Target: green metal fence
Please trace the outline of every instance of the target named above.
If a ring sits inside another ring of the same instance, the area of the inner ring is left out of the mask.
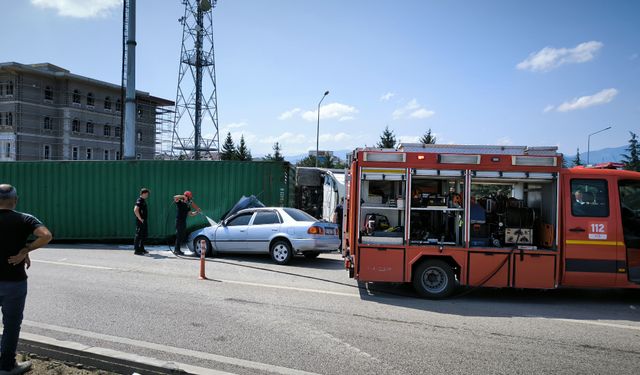
[[[0,183],[10,183],[16,187],[20,196],[17,210],[35,215],[51,229],[56,240],[121,240],[133,237],[135,226],[133,208],[141,187],[150,188],[149,207],[149,237],[153,240],[162,240],[174,234],[175,208],[172,197],[187,190],[193,191],[194,199],[206,215],[217,221],[242,195],[256,195],[266,206],[291,206],[294,202],[295,170],[287,162],[191,161],[53,161],[49,162],[0,162]],[[188,219],[188,227],[205,226],[205,218],[197,216]]]

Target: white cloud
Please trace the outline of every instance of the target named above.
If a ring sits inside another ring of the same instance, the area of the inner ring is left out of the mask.
[[[502,137],[497,140],[497,145],[505,146],[512,145],[513,143],[511,139],[512,138],[506,137]]]
[[[434,111],[421,108],[411,113],[409,116],[411,118],[421,119],[428,118],[434,115],[435,113]]]
[[[600,92],[590,96],[585,96],[579,97],[561,104],[555,109],[559,112],[566,112],[581,109],[583,109],[594,106],[608,103],[612,101],[618,93],[617,89],[611,88],[600,91]]]
[[[341,117],[338,121],[343,122],[343,121],[347,121],[355,119],[355,117],[353,116],[345,116]]]
[[[353,137],[347,133],[341,132],[340,133],[334,134],[325,133],[320,135],[320,142],[342,142],[351,140]]]
[[[231,132],[233,136],[233,134],[238,134],[237,129],[240,129],[245,127],[248,125],[246,121],[242,121],[240,122],[228,123],[219,128],[219,132],[220,136],[221,139],[225,139],[224,138],[228,132]]]
[[[353,114],[357,114],[359,111],[355,107],[344,104],[338,103],[330,103],[320,107],[320,119],[330,119],[337,118],[342,120],[340,121],[346,121],[343,119],[353,119]],[[307,111],[302,114],[302,118],[307,121],[316,121],[318,114],[316,109],[312,111]]]
[[[109,15],[111,10],[122,6],[122,0],[47,0],[31,0],[31,4],[37,7],[45,9],[53,9],[57,11],[58,15],[77,18],[86,18],[103,17]]]
[[[280,120],[286,120],[291,118],[296,114],[302,111],[301,110],[300,108],[295,108],[288,111],[283,112],[278,118]]]
[[[283,144],[292,143],[302,143],[307,141],[305,134],[297,134],[289,132],[285,132],[280,135],[267,137],[260,140],[260,143],[265,143],[272,144],[276,142]]]
[[[432,116],[436,113],[432,110],[428,110],[420,105],[415,98],[410,101],[403,107],[396,109],[392,114],[393,119],[409,118],[412,119],[422,119],[427,118]]]
[[[603,43],[596,41],[591,41],[582,43],[573,48],[560,48],[546,47],[537,52],[530,54],[528,58],[517,64],[516,69],[534,71],[548,71],[556,68],[562,65],[570,63],[583,63],[592,60],[597,52],[603,47]]]
[[[388,101],[395,96],[396,96],[396,94],[392,92],[387,92],[387,93],[381,96],[379,100],[384,102]]]
[[[405,135],[401,136],[398,136],[397,138],[399,143],[420,143],[420,140],[421,136],[416,136]]]
[[[553,105],[549,105],[545,107],[543,111],[545,113],[547,113],[553,110],[556,107]]]

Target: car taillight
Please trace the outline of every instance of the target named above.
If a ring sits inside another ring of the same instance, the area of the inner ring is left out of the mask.
[[[324,233],[324,229],[322,227],[312,226],[308,229],[307,233],[310,234],[322,234]]]

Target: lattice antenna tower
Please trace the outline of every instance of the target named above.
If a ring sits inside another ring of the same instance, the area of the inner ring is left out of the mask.
[[[218,114],[213,35],[213,21],[212,12],[218,0],[182,0],[185,9],[184,16],[178,20],[183,26],[183,33],[178,80],[172,144],[172,153],[176,156],[196,159],[218,159],[219,146]]]

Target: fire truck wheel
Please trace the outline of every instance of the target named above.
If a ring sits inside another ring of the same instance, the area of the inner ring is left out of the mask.
[[[433,299],[440,299],[448,297],[454,291],[455,285],[455,277],[451,266],[444,261],[432,259],[424,262],[417,267],[413,276],[413,285],[416,291],[423,297]]]
[[[201,254],[201,240],[204,240],[206,244],[206,250],[205,257],[212,257],[213,255],[213,250],[211,246],[210,240],[207,237],[203,236],[199,236],[194,239],[194,241],[193,245],[194,251],[199,258]]]
[[[287,241],[283,240],[277,240],[272,243],[270,250],[270,254],[272,259],[276,264],[283,265],[289,263],[293,255],[291,245]]]

